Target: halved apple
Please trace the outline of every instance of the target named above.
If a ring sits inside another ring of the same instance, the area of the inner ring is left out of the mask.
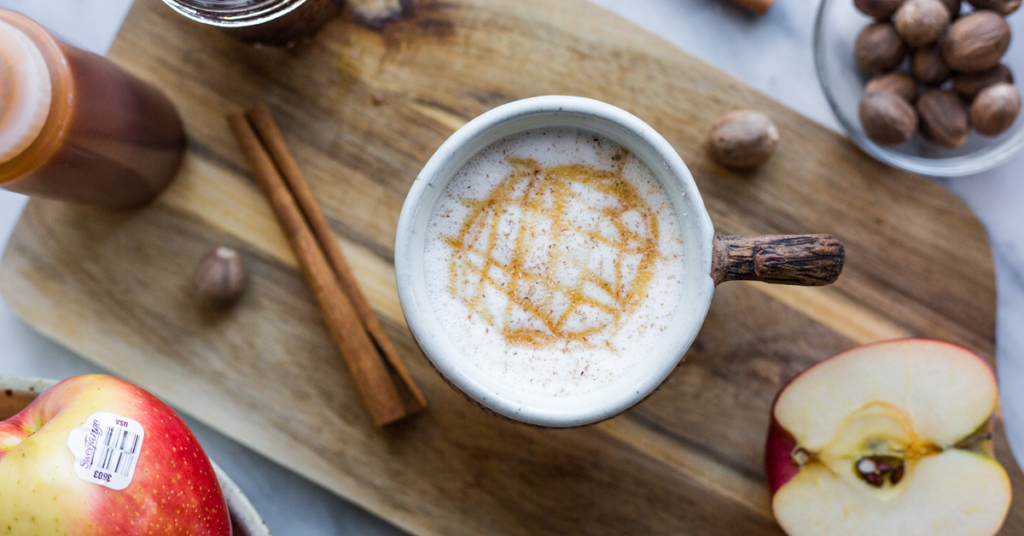
[[[957,345],[933,340],[909,339],[862,346],[837,355],[805,371],[781,390],[773,407],[773,418],[766,446],[766,469],[775,517],[789,536],[838,536],[993,535],[1001,528],[1011,502],[1011,486],[1006,472],[992,456],[991,421],[998,402],[997,383],[990,367],[978,355]]]

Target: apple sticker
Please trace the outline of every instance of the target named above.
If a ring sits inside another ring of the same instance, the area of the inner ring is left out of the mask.
[[[123,490],[131,483],[141,450],[145,429],[136,421],[126,417],[104,412],[98,412],[91,415],[84,424],[71,431],[68,440],[68,446],[75,457],[74,469],[77,476],[83,480],[104,486],[114,490]]]

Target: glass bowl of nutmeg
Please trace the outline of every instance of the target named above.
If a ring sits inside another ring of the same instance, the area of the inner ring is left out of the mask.
[[[888,165],[924,175],[949,177],[975,174],[1004,163],[1024,149],[1024,119],[1020,118],[1021,98],[1013,79],[1015,71],[1024,78],[1024,10],[1016,14],[1022,0],[822,0],[817,16],[814,38],[816,70],[825,96],[843,128],[864,151]],[[1010,39],[1020,30],[1022,39]]]

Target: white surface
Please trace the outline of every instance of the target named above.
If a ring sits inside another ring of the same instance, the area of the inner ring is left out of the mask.
[[[766,16],[759,18],[721,0],[591,0],[655,32],[676,45],[747,82],[807,116],[831,128],[838,128],[818,87],[813,69],[811,35],[817,0],[778,0]],[[1018,216],[1024,203],[1024,180],[1014,172],[1024,161],[1019,159],[980,176],[940,181],[970,204],[988,229],[995,253],[999,301],[997,340],[1004,415],[1016,453],[1024,453],[1024,408],[1024,389],[1019,388],[1024,376],[1024,291],[1024,220]],[[187,419],[212,457],[237,481],[276,534],[369,534],[398,533],[381,522],[194,421]],[[0,7],[12,7],[43,21],[66,37],[97,52],[107,51],[131,0],[0,0]],[[62,378],[99,369],[39,336],[21,322],[0,301],[0,373],[35,375]],[[5,244],[25,202],[23,197],[0,190],[0,249]]]

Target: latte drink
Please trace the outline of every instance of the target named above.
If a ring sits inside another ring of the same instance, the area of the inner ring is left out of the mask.
[[[617,381],[648,355],[669,326],[682,296],[685,282],[682,235],[678,218],[670,199],[646,165],[619,145],[603,137],[580,130],[559,128],[530,131],[502,140],[474,156],[447,185],[430,218],[424,255],[425,276],[430,304],[448,339],[481,371],[520,392],[551,397],[585,394]]]

